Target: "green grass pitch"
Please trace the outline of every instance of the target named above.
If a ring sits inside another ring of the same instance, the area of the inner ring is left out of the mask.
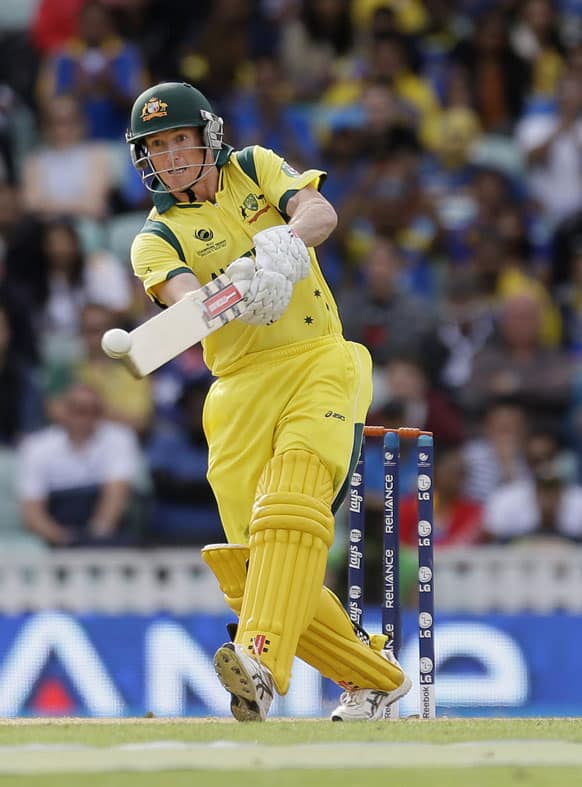
[[[203,785],[207,787],[292,787],[356,787],[370,784],[380,776],[389,779],[391,784],[417,787],[564,787],[582,783],[582,719],[440,719],[430,722],[411,719],[390,722],[334,724],[324,720],[270,720],[264,724],[238,724],[231,720],[201,719],[149,719],[98,720],[65,719],[0,721],[0,787],[137,787]]]

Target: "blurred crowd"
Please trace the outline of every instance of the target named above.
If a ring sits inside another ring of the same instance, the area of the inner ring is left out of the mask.
[[[298,169],[318,166],[329,172],[322,190],[340,214],[339,228],[317,253],[337,299],[347,337],[365,343],[375,360],[375,394],[369,422],[433,430],[436,444],[436,545],[504,543],[544,539],[567,544],[582,537],[582,3],[571,0],[255,0],[28,0],[0,7],[0,539],[57,546],[117,545],[172,546],[223,540],[214,501],[206,480],[206,448],[201,426],[202,402],[211,381],[196,346],[145,381],[137,381],[99,349],[102,332],[115,325],[130,328],[155,313],[129,270],[129,246],[149,211],[149,197],[131,166],[123,137],[133,98],[151,82],[185,80],[202,90],[225,121],[225,139],[237,148],[257,143],[274,149]],[[415,468],[410,445],[402,453],[403,539],[414,544]],[[380,517],[383,484],[380,446],[369,442],[369,517]]]

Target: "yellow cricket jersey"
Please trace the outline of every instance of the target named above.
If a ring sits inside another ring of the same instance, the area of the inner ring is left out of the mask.
[[[320,186],[325,176],[324,172],[314,169],[299,173],[272,151],[256,145],[236,152],[225,145],[218,158],[219,178],[215,202],[178,203],[171,194],[160,192],[154,195],[154,208],[131,246],[132,265],[150,297],[155,286],[184,271],[193,272],[202,285],[222,273],[238,257],[254,255],[253,236],[259,231],[287,222],[287,202],[297,191],[309,185]],[[214,332],[203,343],[205,362],[214,375],[220,376],[253,362],[268,360],[271,354],[277,357],[293,348],[297,350],[327,336],[341,335],[342,330],[335,302],[321,272],[314,250],[309,249],[312,264],[309,276],[295,285],[289,306],[282,318],[271,326],[252,326],[236,320]]]

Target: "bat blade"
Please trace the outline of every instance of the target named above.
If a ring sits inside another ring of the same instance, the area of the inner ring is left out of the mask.
[[[244,295],[225,273],[198,289],[188,294],[167,309],[140,325],[131,332],[131,348],[123,361],[135,377],[143,378],[205,338],[217,329],[239,317],[245,310]]]

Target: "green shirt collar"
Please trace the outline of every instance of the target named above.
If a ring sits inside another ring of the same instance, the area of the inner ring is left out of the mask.
[[[176,198],[170,193],[165,191],[160,188],[160,189],[153,192],[153,202],[159,214],[162,214],[168,211],[171,207],[177,203]],[[232,146],[223,144],[222,148],[219,153],[216,162],[216,166],[220,168],[228,161],[233,151]]]

